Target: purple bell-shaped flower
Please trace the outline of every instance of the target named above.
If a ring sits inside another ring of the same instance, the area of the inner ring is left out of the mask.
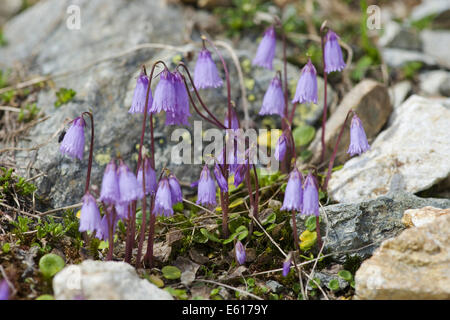
[[[176,95],[174,83],[173,74],[168,70],[166,69],[161,72],[160,76],[160,80],[156,87],[154,95],[153,102],[151,107],[150,112],[154,113],[158,113],[162,111],[171,112],[175,112],[176,108]]]
[[[302,214],[319,216],[319,204],[318,193],[317,182],[314,176],[310,172],[305,181],[304,187],[303,198],[303,203]]]
[[[298,81],[295,96],[291,103],[295,103],[297,102],[301,104],[311,102],[317,104],[318,98],[317,79],[316,74],[316,70],[310,59],[309,59],[307,63],[303,68],[300,77]]]
[[[211,87],[216,88],[223,86],[223,82],[219,75],[216,65],[212,59],[210,51],[204,48],[199,53],[198,59],[194,71],[194,83],[197,89],[202,89]]]
[[[245,248],[241,242],[241,241],[238,240],[236,243],[235,248],[235,255],[237,262],[241,265],[245,264],[246,258],[246,252]]]
[[[66,154],[73,158],[77,158],[82,160],[83,156],[85,139],[84,130],[86,123],[82,117],[76,117],[73,121],[71,126],[65,134],[60,146],[60,151],[64,154]]]
[[[80,232],[89,231],[93,232],[101,227],[101,219],[100,212],[97,205],[94,197],[87,191],[82,200],[83,204],[81,210],[79,230]]]
[[[259,115],[270,115],[277,114],[283,118],[285,105],[285,100],[280,78],[276,75],[272,80],[264,96],[261,109],[260,110]]]
[[[216,198],[216,189],[214,181],[210,173],[209,169],[207,165],[205,165],[202,170],[200,176],[198,187],[198,194],[196,203],[208,207],[213,207],[217,205]]]
[[[119,185],[117,173],[117,168],[114,158],[108,164],[104,172],[102,183],[100,196],[99,200],[105,203],[110,204],[114,204],[120,201]]]
[[[302,209],[303,194],[301,174],[296,167],[291,172],[289,178],[286,188],[285,193],[283,205],[280,210],[291,211],[289,210],[301,211]]]
[[[343,59],[341,48],[338,41],[339,37],[336,33],[329,29],[325,37],[324,53],[325,67],[325,72],[328,73],[335,71],[342,71],[346,65]]]
[[[275,56],[276,46],[276,37],[275,30],[273,25],[266,30],[262,39],[258,47],[256,55],[252,62],[253,65],[257,65],[265,68],[271,70],[273,69],[272,63]]]
[[[132,103],[128,113],[145,113],[145,108],[146,98],[149,81],[148,77],[145,74],[141,73],[137,79],[136,87],[135,88]],[[149,113],[153,100],[151,88],[149,92],[148,106],[147,108]]]
[[[169,182],[167,178],[164,178],[159,181],[157,192],[156,192],[154,208],[152,213],[156,215],[164,216],[169,217],[173,215],[172,201],[172,197]]]
[[[370,145],[368,143],[366,135],[363,127],[362,122],[358,116],[354,114],[351,122],[350,131],[350,144],[347,153],[351,156],[356,154],[360,155],[370,149]]]

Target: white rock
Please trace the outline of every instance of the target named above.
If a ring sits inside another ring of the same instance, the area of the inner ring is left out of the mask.
[[[430,95],[440,95],[440,88],[443,83],[450,81],[450,72],[443,70],[434,70],[420,74],[419,78],[420,80],[420,88],[423,93]]]
[[[78,265],[70,265],[66,267],[55,276],[53,280],[53,287],[55,299],[60,300],[70,300],[79,298],[89,300],[173,300],[173,297],[167,292],[158,288],[147,280],[139,278],[134,268],[125,262],[101,261],[87,260]]]
[[[392,182],[396,181],[397,189],[413,193],[427,189],[438,182],[448,177],[450,172],[450,132],[449,128],[450,120],[450,110],[444,106],[450,99],[429,99],[413,95],[393,112],[391,124],[389,128],[380,133],[373,143],[369,151],[346,162],[342,169],[333,173],[329,183],[329,195],[338,202],[354,202],[369,199],[373,199],[390,191]]]
[[[435,59],[431,56],[427,54],[421,52],[402,49],[394,48],[382,48],[381,52],[383,59],[387,65],[394,68],[398,68],[409,62],[413,62],[418,61],[430,66],[435,66],[437,63]]]
[[[414,226],[418,227],[430,223],[435,222],[437,218],[441,216],[450,214],[450,208],[444,209],[437,208],[428,206],[422,208],[416,209],[410,209],[405,211],[402,218],[402,222],[406,227],[410,227]]]
[[[371,258],[363,262],[355,276],[356,299],[379,300],[377,299],[408,300],[440,299],[445,300],[450,300],[450,215],[445,215],[436,219],[434,223],[408,229],[396,237],[384,241]]]
[[[450,9],[450,1],[448,0],[424,0],[418,5],[414,7],[411,13],[410,18],[411,21],[416,21],[424,18],[431,15],[440,13],[442,12]]]
[[[423,52],[428,56],[432,57],[438,64],[443,66],[450,69],[450,56],[448,53],[448,48],[450,41],[450,31],[446,30],[423,30],[420,35],[423,46]]]

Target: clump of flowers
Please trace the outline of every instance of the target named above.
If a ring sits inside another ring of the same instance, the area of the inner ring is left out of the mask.
[[[228,215],[230,207],[230,194],[234,188],[228,184],[233,182],[235,188],[245,188],[248,211],[251,219],[248,236],[249,241],[244,245],[241,238],[229,238],[228,242],[235,241],[234,255],[238,264],[243,265],[246,261],[246,247],[252,239],[253,223],[259,221],[260,201],[259,170],[253,160],[256,147],[252,145],[247,146],[240,127],[238,104],[231,100],[231,81],[226,63],[217,47],[207,37],[202,37],[203,45],[198,54],[193,76],[182,61],[172,70],[162,61],[155,61],[148,76],[144,66],[137,79],[132,102],[128,111],[133,117],[142,116],[142,126],[136,170],[131,170],[121,157],[111,160],[105,167],[99,196],[95,188],[90,189],[90,178],[92,166],[94,138],[94,119],[92,113],[86,112],[75,118],[61,143],[60,149],[62,153],[83,161],[86,122],[84,117],[89,116],[91,123],[91,138],[84,194],[82,204],[79,230],[84,233],[86,242],[92,236],[109,242],[108,260],[113,259],[114,234],[119,221],[126,225],[125,261],[131,264],[133,251],[137,243],[136,267],[153,266],[153,250],[155,226],[157,217],[171,217],[175,214],[174,205],[184,201],[182,185],[174,173],[167,168],[158,168],[155,158],[154,116],[165,113],[165,125],[190,126],[191,106],[197,115],[224,133],[226,147],[213,157],[213,169],[206,163],[201,170],[199,180],[190,186],[198,188],[195,206],[211,212],[220,204],[222,215],[222,238],[226,239],[229,235]],[[349,114],[344,123],[329,164],[327,175],[323,184],[318,183],[319,172],[301,171],[297,168],[296,149],[292,129],[297,104],[318,103],[317,71],[310,58],[301,70],[293,99],[290,99],[287,77],[286,38],[280,20],[276,18],[274,24],[267,28],[252,62],[253,66],[257,66],[272,70],[276,51],[277,33],[283,38],[283,69],[275,71],[263,99],[259,115],[278,115],[281,119],[282,133],[275,146],[274,158],[281,163],[283,173],[288,174],[281,211],[291,211],[294,246],[295,250],[299,250],[296,214],[316,216],[316,229],[319,248],[321,244],[319,220],[319,190],[326,191],[337,148]],[[327,73],[341,71],[346,67],[339,43],[339,37],[324,24],[321,29],[323,73],[325,85],[322,125],[322,159],[324,154],[323,138],[325,133]],[[220,58],[227,87],[227,107],[218,116],[208,108],[199,93],[199,89],[218,88],[224,85],[219,69],[212,58]],[[348,150],[350,156],[358,155],[370,149],[361,119],[352,111],[353,116],[350,128],[350,144]],[[294,258],[290,252],[283,264],[282,275],[286,278]],[[136,237],[137,219],[139,204],[141,212],[140,234]],[[143,256],[145,235],[148,230],[147,251]],[[150,123],[150,141],[146,141],[147,123]],[[152,93],[152,80],[159,79]],[[222,121],[217,118],[224,117]]]

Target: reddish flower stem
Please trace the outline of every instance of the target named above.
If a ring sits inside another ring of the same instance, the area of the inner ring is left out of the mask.
[[[216,125],[217,126],[223,129],[227,129],[226,128],[214,115],[207,107],[201,98],[195,85],[192,78],[190,73],[186,65],[182,62],[180,62],[177,67],[177,69],[181,66],[185,70],[187,75],[188,75],[190,82],[193,88],[197,98],[203,108],[214,121]],[[189,94],[189,89],[185,83],[187,90]],[[197,108],[196,111],[198,112]]]
[[[322,242],[320,230],[319,216],[316,216],[316,228],[317,240],[319,251],[321,247],[322,246]]]
[[[253,212],[254,217],[259,221],[259,210],[258,206],[259,202],[259,182],[255,164],[252,164],[254,174],[255,178],[255,206]]]
[[[153,265],[153,258],[154,234],[155,224],[156,220],[156,216],[153,212],[154,204],[154,196],[151,196],[151,207],[150,212],[149,231],[147,247],[147,251],[145,256],[144,259],[147,263],[147,264],[150,269]]]
[[[221,61],[224,69],[227,86],[227,97],[228,119],[228,128],[231,129],[232,125],[232,110],[231,91],[231,87],[229,74],[227,66],[225,61],[219,50],[217,48],[212,41],[209,40],[206,36],[202,36],[202,39],[206,40],[214,49]],[[222,232],[226,238],[228,234],[228,208],[229,196],[228,192],[224,192],[224,198],[225,202],[223,203],[222,210],[223,219],[222,224]],[[225,173],[224,177],[228,184],[228,165],[226,161],[226,156],[227,154],[226,149],[226,145],[225,148],[224,163]]]
[[[84,119],[84,115],[88,115],[90,117],[91,123],[91,137],[89,154],[86,181],[85,188],[85,192],[86,194],[89,190],[91,174],[92,165],[93,157],[94,137],[94,121],[93,116],[91,112],[84,112],[83,111],[82,116]]]
[[[297,228],[296,219],[295,210],[292,210],[291,215],[292,213],[292,227],[293,231],[294,243],[295,250],[299,250],[299,238]]]
[[[107,261],[111,261],[112,259],[113,254],[114,238],[114,223],[116,215],[116,213],[115,206],[113,206],[112,212],[109,214],[107,211],[108,228],[109,232],[108,236],[109,244],[109,250],[107,256]]]
[[[327,189],[328,181],[329,181],[334,163],[337,153],[338,146],[342,137],[346,124],[350,114],[354,112],[353,110],[349,110],[345,119],[341,127],[340,132],[336,141],[331,158],[330,159],[326,177],[321,190],[326,191]]]
[[[321,30],[322,36],[321,34],[321,38],[322,60],[323,64],[324,90],[324,104],[323,109],[322,124],[321,145],[322,146],[321,153],[321,162],[323,162],[325,157],[325,133],[326,129],[327,113],[327,72],[325,71],[326,67],[325,61],[324,42],[325,36],[323,32],[322,31],[324,30]]]

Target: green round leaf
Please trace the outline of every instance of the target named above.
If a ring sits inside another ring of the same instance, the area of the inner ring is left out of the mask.
[[[340,289],[339,285],[339,281],[337,279],[333,279],[329,281],[328,286],[332,291],[336,291]]]
[[[49,253],[40,258],[39,265],[40,270],[44,277],[49,278],[53,277],[53,276],[64,268],[65,264],[64,260],[59,256],[55,254]]]
[[[55,300],[53,296],[48,294],[43,294],[45,295],[42,295],[36,298],[36,300]]]
[[[311,126],[307,125],[303,125],[294,129],[292,133],[293,135],[296,146],[304,146],[308,144],[314,139],[315,135],[315,128]]]
[[[170,280],[179,279],[181,276],[181,271],[177,267],[171,266],[167,266],[163,267],[161,271],[162,271],[163,275],[165,278]]]
[[[352,274],[348,271],[346,270],[342,270],[338,272],[338,276],[345,280],[350,282],[353,278]]]
[[[164,287],[164,283],[163,280],[158,277],[159,276],[154,275],[150,275],[148,279],[148,280],[159,288],[160,288]]]
[[[217,236],[210,232],[206,229],[205,228],[201,228],[200,231],[205,237],[212,241],[221,243],[223,241],[217,237]]]

